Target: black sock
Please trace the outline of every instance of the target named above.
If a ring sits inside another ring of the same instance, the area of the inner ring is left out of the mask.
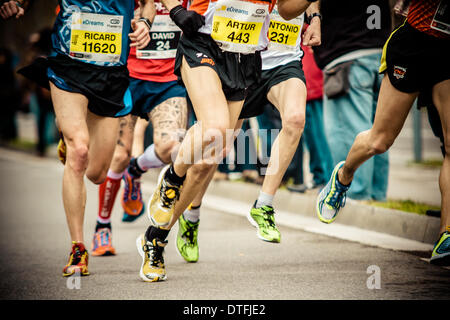
[[[97,232],[100,229],[105,228],[109,228],[111,231],[112,227],[111,229],[111,223],[109,222],[105,224],[106,223],[102,223],[98,221],[97,222],[95,231]]]
[[[200,208],[201,206],[201,204],[197,206],[191,206],[191,209],[195,209],[193,210]]]
[[[147,171],[141,169],[138,164],[136,158],[132,158],[130,161],[130,164],[128,168],[128,172],[135,177],[138,178],[144,173]]]
[[[170,231],[170,230],[163,229],[153,226],[149,226],[145,234],[146,239],[151,242],[152,240],[156,238],[160,240],[160,241],[164,241],[167,237]]]
[[[172,164],[166,172],[164,178],[177,185],[182,185],[186,177],[186,175],[185,175],[182,177],[181,177],[176,174]]]

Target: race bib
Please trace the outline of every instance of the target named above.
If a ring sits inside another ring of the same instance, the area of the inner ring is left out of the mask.
[[[79,12],[74,12],[72,16],[70,50],[70,56],[80,60],[92,62],[110,62],[115,63],[120,61],[122,44],[123,16],[87,13]]]
[[[270,15],[269,35],[269,41],[268,50],[287,51],[291,52],[297,50],[298,45],[299,45],[304,18],[303,14],[300,16],[288,21],[284,20],[279,14],[276,5],[275,7]]]
[[[178,44],[181,34],[181,29],[170,19],[169,15],[157,15],[154,20],[150,34],[151,39],[147,47],[142,50],[137,50],[136,55],[138,59],[164,59],[175,58]]]
[[[264,21],[269,12],[269,4],[260,4],[239,0],[219,0],[216,4],[213,20],[211,36],[216,42],[222,50],[227,51],[246,54],[250,53],[254,53],[257,49]]]
[[[431,23],[431,28],[450,35],[450,1],[446,0],[442,0],[439,4],[435,14]]]

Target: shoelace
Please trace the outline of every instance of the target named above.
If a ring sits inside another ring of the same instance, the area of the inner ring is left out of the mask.
[[[108,245],[109,241],[109,232],[105,231],[107,230],[104,230],[100,231],[100,237],[101,245],[105,246]]]
[[[160,192],[160,196],[163,206],[163,207],[170,208],[176,199],[177,200],[178,200],[180,193],[179,187],[168,185],[164,179],[162,182],[162,186]],[[171,190],[175,193],[175,197],[169,198],[167,195],[167,191],[169,191]]]
[[[326,203],[336,209],[339,209],[344,206],[346,201],[345,192],[335,189],[335,192],[332,193],[332,195]]]
[[[132,200],[137,200],[140,196],[140,179],[138,178],[132,178],[132,189],[131,196]]]
[[[144,248],[144,249],[147,254],[149,260],[151,261],[150,264],[155,267],[159,267],[161,265],[159,264],[164,264],[164,260],[163,255],[164,247],[160,246],[156,243],[156,245],[151,244],[153,243],[148,242],[147,243]]]
[[[75,249],[73,255],[72,263],[70,264],[74,265],[77,265],[81,260],[82,253],[80,251],[78,247],[76,248]]]
[[[274,210],[272,209],[261,208],[264,210],[264,216],[263,214],[264,221],[270,226],[268,227],[274,228],[276,227],[274,222],[273,220]]]
[[[182,235],[182,237],[187,239],[188,240],[188,244],[192,246],[192,245],[196,244],[194,243],[195,233],[195,229],[194,227],[187,224],[187,228],[185,232]]]

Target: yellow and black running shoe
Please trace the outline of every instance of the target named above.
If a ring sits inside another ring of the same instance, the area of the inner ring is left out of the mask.
[[[89,275],[88,268],[88,253],[83,243],[72,241],[72,250],[70,254],[68,264],[64,267],[63,272],[63,277],[71,276],[75,274],[79,274],[81,276],[85,276]]]
[[[161,242],[158,238],[148,242],[144,234],[143,234],[136,239],[136,244],[138,251],[142,258],[142,264],[140,270],[140,276],[142,280],[148,282],[152,282],[163,281],[167,279],[164,263],[163,252],[164,254],[164,249],[167,244],[167,240]]]
[[[158,183],[157,187],[149,201],[148,208],[148,216],[150,220],[153,225],[159,227],[163,227],[168,226],[170,222],[174,211],[175,203],[179,198],[182,185],[177,185],[172,183],[164,178],[166,173],[170,166],[168,164],[161,172],[159,176]]]

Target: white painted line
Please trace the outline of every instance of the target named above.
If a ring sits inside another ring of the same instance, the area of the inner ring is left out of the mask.
[[[276,220],[278,225],[300,230],[368,245],[379,247],[386,249],[406,251],[432,251],[433,245],[377,232],[344,225],[337,223],[327,225],[320,222],[318,219],[284,211],[276,211]],[[227,213],[245,217],[250,209],[252,204],[212,195],[207,193],[203,201],[203,207],[221,211]],[[37,164],[48,167],[48,164],[54,164],[58,161],[54,159],[41,159],[21,153],[3,149],[0,154],[0,158],[12,161],[19,161],[31,164]],[[154,182],[146,180],[142,187],[144,193],[151,194],[156,186]],[[58,171],[63,171],[63,166],[50,166]]]

